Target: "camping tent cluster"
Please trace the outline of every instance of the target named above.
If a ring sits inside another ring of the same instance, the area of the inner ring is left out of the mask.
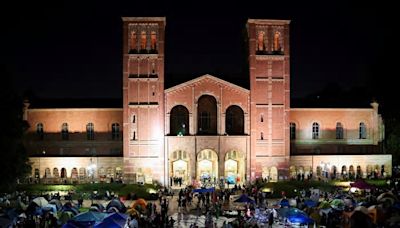
[[[0,227],[14,227],[17,223],[22,227],[32,227],[38,226],[42,227],[46,226],[51,227],[117,227],[124,227],[127,222],[129,215],[125,213],[132,213],[133,210],[140,209],[140,207],[146,207],[146,201],[142,199],[137,200],[131,204],[128,211],[126,207],[117,197],[103,204],[99,203],[93,203],[88,211],[80,213],[79,208],[70,201],[63,204],[57,199],[53,199],[49,201],[43,197],[34,198],[26,204],[19,200],[17,207],[2,208],[0,216]],[[135,222],[131,220],[129,222]]]

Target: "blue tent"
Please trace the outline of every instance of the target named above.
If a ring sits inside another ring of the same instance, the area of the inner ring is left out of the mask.
[[[128,215],[121,213],[112,213],[108,215],[103,219],[103,222],[108,221],[112,221],[120,225],[124,226],[124,224],[125,224],[128,217]]]
[[[305,199],[304,204],[308,207],[316,207],[317,205],[318,204],[314,201],[310,199],[306,200]]]
[[[290,215],[286,218],[292,223],[299,224],[310,224],[314,223],[314,220],[313,220],[306,215],[304,214],[299,213],[301,214],[296,214]]]
[[[208,188],[206,188],[194,189],[193,192],[203,193],[210,192],[214,192],[215,190],[215,188],[213,187],[211,188],[206,189]]]
[[[313,222],[315,221],[308,217],[308,216],[305,212],[300,210],[296,208],[280,208],[278,211],[279,215],[284,218],[287,218],[291,223],[300,224],[310,224],[315,223]]]
[[[228,176],[227,179],[227,183],[230,184],[236,184],[236,180],[235,176]]]
[[[286,199],[282,199],[280,202],[280,206],[283,207],[289,207],[290,205],[288,200]]]
[[[125,224],[125,223],[121,225],[121,224],[112,219],[108,219],[110,220],[105,220],[95,225],[94,228],[123,228]]]
[[[234,202],[249,203],[254,203],[256,202],[247,196],[248,195],[242,194],[239,198],[234,201]]]
[[[98,222],[102,221],[107,214],[98,212],[90,211],[82,213],[81,213],[72,218],[73,221],[78,222]]]
[[[71,221],[66,223],[61,227],[64,228],[80,228],[80,226],[76,224],[75,225],[73,221]]]

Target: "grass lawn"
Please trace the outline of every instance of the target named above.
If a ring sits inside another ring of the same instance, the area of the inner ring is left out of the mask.
[[[313,188],[319,189],[325,191],[332,191],[337,188],[348,189],[351,182],[355,181],[344,181],[332,180],[327,182],[321,181],[315,181],[303,180],[305,181],[289,180],[291,181],[271,182],[263,184],[262,183],[258,185],[261,188],[268,188],[274,190],[270,196],[274,198],[279,198],[283,196],[281,194],[283,190],[287,197],[294,197],[298,195],[299,191],[308,189]],[[374,185],[378,187],[386,187],[387,185],[386,180],[364,180],[368,183]]]
[[[147,184],[143,185],[131,184],[105,183],[97,183],[93,184],[60,185],[48,184],[22,184],[17,186],[17,191],[25,191],[37,195],[48,192],[66,192],[70,191],[75,192],[74,197],[78,198],[81,194],[85,199],[89,199],[92,192],[96,190],[98,195],[105,195],[106,191],[113,192],[119,196],[126,196],[134,193],[139,198],[150,199],[154,198],[154,195],[150,195],[151,191],[157,191],[158,186]]]

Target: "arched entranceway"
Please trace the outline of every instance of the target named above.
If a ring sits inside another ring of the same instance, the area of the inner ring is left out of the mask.
[[[243,182],[245,173],[245,170],[244,163],[245,165],[243,153],[233,150],[226,153],[225,158],[225,173],[225,177],[229,184],[234,184]]]
[[[263,167],[262,170],[262,178],[265,179],[270,182],[277,182],[278,180],[278,169],[274,166],[270,167]]]
[[[218,156],[216,152],[212,150],[208,149],[207,149],[200,151],[197,156],[197,173],[196,178],[199,180],[203,181],[207,180],[212,181],[216,180],[218,177]]]
[[[178,185],[187,184],[189,180],[190,171],[189,170],[189,159],[188,155],[186,151],[178,150],[173,152],[170,156],[170,185]]]

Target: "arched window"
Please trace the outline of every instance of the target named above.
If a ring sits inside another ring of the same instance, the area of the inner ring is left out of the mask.
[[[45,171],[44,178],[50,178],[51,177],[51,173],[50,168],[45,168]]]
[[[341,175],[346,175],[347,173],[347,169],[345,165],[343,166],[342,167]]]
[[[257,51],[259,52],[263,52],[265,49],[265,45],[264,40],[265,32],[261,31],[258,34],[258,40]]]
[[[137,50],[137,36],[135,31],[131,31],[130,38],[130,51]]]
[[[86,175],[86,171],[85,168],[80,168],[79,171],[79,176],[82,180]]]
[[[260,139],[263,140],[264,139],[264,135],[262,131],[260,134]]]
[[[69,136],[68,125],[67,123],[63,123],[62,126],[61,132],[62,140],[68,140]]]
[[[364,122],[361,122],[359,125],[359,139],[366,139],[367,137],[367,133],[366,126]]]
[[[106,171],[106,174],[107,178],[113,178],[114,176],[114,169],[112,167],[108,167]]]
[[[100,178],[106,178],[106,171],[104,167],[101,167],[99,170],[99,174]]]
[[[280,52],[281,50],[280,41],[281,33],[277,31],[274,34],[274,43],[273,50],[276,52]]]
[[[147,38],[146,33],[147,32],[143,31],[141,33],[141,40],[140,47],[141,51],[146,50],[147,42]]]
[[[53,175],[55,178],[59,178],[59,173],[58,168],[54,168],[53,171]]]
[[[86,125],[87,139],[90,140],[94,140],[94,125],[93,123],[89,123]]]
[[[343,126],[339,121],[336,125],[336,139],[343,139],[344,135],[343,132],[344,132],[343,130]]]
[[[292,140],[296,139],[296,124],[292,122],[290,124],[290,139]]]
[[[67,172],[66,168],[62,168],[61,171],[61,178],[67,178]]]
[[[226,110],[226,118],[225,122],[226,132],[229,135],[243,135],[244,133],[244,112],[239,106],[233,105]]]
[[[74,179],[78,178],[78,172],[77,168],[73,168],[71,171],[71,178],[75,178]]]
[[[320,133],[320,131],[319,124],[315,122],[312,124],[312,139],[319,139]]]
[[[118,167],[116,167],[115,170],[115,174],[116,178],[122,178],[122,168]]]
[[[44,130],[43,125],[42,123],[38,123],[36,126],[36,132],[40,140],[43,140],[44,138]]]
[[[198,103],[198,131],[197,131],[199,135],[216,135],[217,133],[217,103],[215,98],[211,96],[207,95],[204,95],[199,98]]]
[[[157,39],[156,32],[154,31],[152,31],[150,36],[151,44],[151,49],[152,53],[156,53],[157,47]]]
[[[115,139],[119,139],[120,135],[120,131],[119,124],[117,123],[113,123],[112,126],[112,139],[115,140]]]
[[[361,166],[357,166],[356,175],[357,175],[356,178],[361,178],[362,177],[362,173]]]
[[[35,169],[34,172],[34,177],[36,178],[40,178],[40,173],[39,169]]]
[[[170,114],[170,135],[177,135],[181,136],[190,134],[189,133],[189,112],[187,108],[181,105],[176,105],[178,106],[173,107]]]

